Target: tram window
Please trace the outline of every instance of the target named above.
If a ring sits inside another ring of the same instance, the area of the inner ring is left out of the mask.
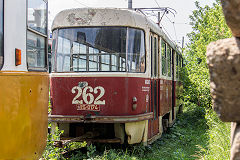
[[[111,66],[112,64],[111,69],[113,71],[117,71],[118,69],[117,60],[117,56],[115,55],[111,55]]]
[[[166,47],[166,43],[163,39],[161,42],[161,49],[162,63],[162,75],[166,76],[167,71],[166,64],[166,57],[167,53],[166,55],[167,50]]]
[[[151,44],[151,57],[153,57],[153,37],[152,35],[150,40],[151,42],[150,41]],[[153,58],[151,58],[151,76],[155,75],[154,74],[153,67],[154,69],[153,64]]]
[[[104,52],[101,54],[107,54],[105,55],[101,55],[101,71],[110,71],[110,55],[108,53]]]
[[[176,54],[176,66],[178,66],[178,61],[179,57],[178,59],[179,56],[177,52]]]
[[[27,59],[28,67],[31,68],[44,68],[46,66],[45,57],[46,48],[45,45],[45,38],[36,34],[32,32],[28,31],[27,34]]]
[[[180,54],[176,53],[176,77],[179,78],[179,55]]]
[[[28,0],[28,27],[45,35],[47,34],[47,3],[43,0]]]
[[[99,69],[99,65],[98,67],[99,62],[99,58],[98,57],[100,56],[97,55],[99,52],[100,51],[91,47],[89,47],[89,71],[98,71]]]
[[[73,55],[73,71],[76,71],[74,72],[79,71],[86,71],[86,67],[87,63],[86,59],[83,59],[78,56]]]
[[[158,45],[157,39],[158,38],[154,37],[154,75],[156,78],[157,74],[157,43]]]
[[[151,35],[151,60],[152,66],[151,71],[151,75],[155,77],[157,76],[157,39],[156,37],[152,37]]]
[[[141,30],[130,28],[128,30],[128,67],[128,71],[131,72],[145,72],[145,45],[144,36],[144,32]]]
[[[53,33],[52,40],[52,47],[51,62],[51,68],[53,73],[55,70],[56,63],[55,61],[55,57],[56,49],[55,51],[56,47],[56,42],[57,34],[55,33],[57,33],[56,29]]]
[[[59,54],[57,56],[57,70],[62,71],[60,72],[65,72],[70,71],[70,50],[71,46],[69,45],[71,45],[69,40],[61,37],[58,37],[58,46],[61,46],[59,47],[58,47],[57,51]]]
[[[179,78],[181,81],[181,75],[182,63],[182,57],[180,55],[179,60]]]
[[[76,28],[60,29],[54,32],[54,34],[58,35],[58,45],[54,45],[58,48],[52,50],[57,50],[55,57],[66,55],[70,55],[72,62],[68,63],[70,66],[70,70],[65,70],[62,68],[57,67],[57,72],[64,72],[75,71],[73,72],[89,71],[93,72],[99,71],[132,72],[145,72],[145,48],[144,33],[142,30],[124,27],[98,27],[94,28],[93,27],[89,28]],[[128,60],[128,70],[126,70],[126,56]],[[66,61],[61,60],[61,65],[65,66]],[[129,34],[127,37],[127,33]]]
[[[57,59],[57,68],[58,70],[62,70],[63,72],[66,71],[70,70],[70,57],[67,55],[60,55],[62,56],[58,56]]]
[[[3,48],[3,0],[0,0],[0,12],[1,10],[0,15],[0,71],[3,65],[3,57],[4,53]]]
[[[167,47],[167,64],[168,68],[167,66],[168,77],[171,77],[171,68],[172,70],[171,65],[171,48],[168,44]]]
[[[122,57],[120,57],[120,71],[126,71],[126,59]]]
[[[46,0],[28,0],[28,17],[27,24],[28,28],[27,33],[27,54],[26,52],[27,60],[27,64],[29,69],[36,70],[46,70],[47,62],[46,63],[47,57],[47,50],[46,46],[47,36],[47,2],[44,1]]]

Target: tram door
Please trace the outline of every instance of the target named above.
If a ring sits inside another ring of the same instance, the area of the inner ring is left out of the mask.
[[[159,114],[159,103],[158,98],[160,93],[159,92],[159,86],[158,81],[159,83],[158,76],[158,40],[158,36],[154,34],[151,34],[150,40],[151,54],[151,100],[150,111],[153,112],[153,119],[149,121],[149,138],[150,138],[158,134],[159,130],[159,122],[158,118]]]

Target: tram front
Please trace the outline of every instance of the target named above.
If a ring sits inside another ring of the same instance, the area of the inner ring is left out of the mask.
[[[51,85],[51,91],[52,113],[49,118],[55,127],[57,124],[64,132],[64,137],[80,137],[91,131],[95,137],[108,140],[103,142],[115,142],[116,132],[125,132],[135,138],[128,140],[129,143],[137,143],[141,142],[148,118],[149,119],[153,116],[149,111],[149,100],[150,80],[146,71],[145,31],[138,26],[129,25],[120,23],[123,21],[124,23],[129,22],[126,17],[132,22],[131,12],[111,9],[78,9],[74,10],[67,10],[60,13],[55,19],[53,25],[53,42],[52,69],[50,85]],[[134,123],[136,130],[139,129],[136,137],[136,133],[130,133],[128,126],[132,125]],[[111,21],[105,19],[110,15],[114,18],[115,13],[118,17]],[[123,142],[122,135],[117,137]],[[98,17],[101,17],[100,21]]]

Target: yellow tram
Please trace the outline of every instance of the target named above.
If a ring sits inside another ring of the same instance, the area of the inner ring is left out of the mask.
[[[0,0],[0,159],[39,159],[46,145],[47,129],[48,94],[49,92],[49,78],[47,66],[47,4],[47,0]]]

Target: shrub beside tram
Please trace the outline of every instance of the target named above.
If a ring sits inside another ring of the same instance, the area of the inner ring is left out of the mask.
[[[39,159],[41,156],[45,148],[47,135],[47,126],[49,83],[49,77],[47,63],[47,11],[47,0],[0,0],[0,90],[0,124],[1,128],[0,139],[0,159]]]
[[[53,128],[58,126],[60,130],[65,130],[60,140],[80,141],[84,140],[96,142],[111,143],[122,143],[126,142],[129,144],[141,143],[148,144],[160,137],[164,128],[171,126],[174,122],[178,111],[181,104],[178,98],[181,93],[181,83],[179,79],[179,71],[182,66],[182,57],[177,47],[169,39],[159,27],[143,15],[132,10],[120,9],[104,9],[85,8],[81,9],[75,9],[65,10],[61,12],[55,17],[52,28],[53,33],[52,52],[52,71],[50,78],[52,112],[49,116],[49,120],[52,124]]]

